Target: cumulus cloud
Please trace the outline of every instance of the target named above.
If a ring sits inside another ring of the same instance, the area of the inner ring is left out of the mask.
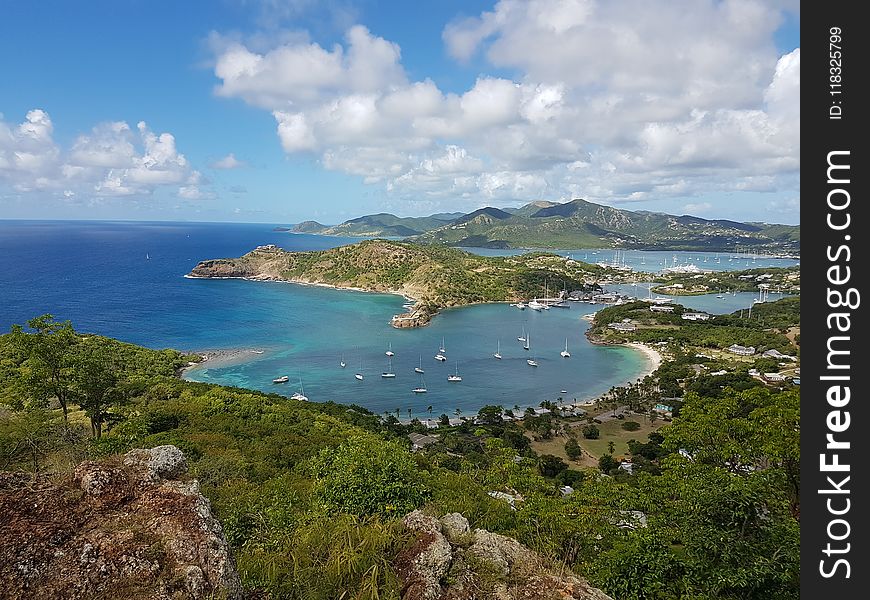
[[[327,49],[301,36],[289,37],[267,48],[236,40],[218,48],[215,59],[216,93],[271,111],[283,150],[317,156],[325,168],[356,175],[396,196],[464,197],[471,204],[492,199],[513,200],[578,197],[610,202],[640,202],[663,197],[691,197],[719,191],[798,189],[800,49],[779,57],[772,38],[791,2],[782,6],[759,0],[500,0],[491,11],[446,25],[442,36],[449,54],[460,61],[480,56],[501,73],[516,73],[513,78],[483,74],[467,90],[443,91],[432,80],[412,81],[402,64],[400,47],[357,24],[347,30],[343,43]]]
[[[126,122],[110,122],[98,124],[90,132],[77,136],[67,151],[62,150],[53,139],[53,124],[49,115],[43,110],[35,109],[28,112],[24,121],[17,126],[8,125],[0,116],[0,180],[19,192],[38,191],[55,192],[68,199],[78,196],[122,196],[147,195],[162,187],[174,187],[181,197],[191,197],[202,177],[177,149],[174,136],[169,133],[153,133],[145,122],[138,122],[135,133]],[[201,191],[197,198],[205,197]]]
[[[209,166],[214,169],[225,170],[231,170],[246,167],[247,163],[236,158],[233,153],[229,153],[229,154],[219,159],[212,162]]]

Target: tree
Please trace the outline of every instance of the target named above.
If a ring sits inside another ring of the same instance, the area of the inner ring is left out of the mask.
[[[599,459],[599,469],[604,473],[608,473],[614,469],[618,467],[619,463],[613,458],[612,454],[604,454]]]
[[[64,424],[68,424],[68,414],[71,391],[71,362],[73,346],[79,341],[70,321],[56,322],[51,314],[45,314],[28,321],[26,326],[35,331],[31,333],[25,332],[21,326],[15,324],[12,329],[13,343],[18,346],[26,357],[26,369],[27,388],[32,399],[41,405],[45,405],[52,397],[57,399],[63,411]]]
[[[478,419],[481,424],[488,425],[499,425],[503,423],[503,408],[499,405],[487,405],[478,410]]]
[[[39,460],[52,449],[58,438],[55,422],[56,418],[51,411],[38,407],[20,410],[6,419],[0,419],[0,467],[4,470],[19,461],[26,460],[30,462],[31,468],[34,473],[39,472]]]
[[[449,417],[446,413],[442,413],[439,417],[439,425],[446,427],[450,425],[449,418]]]
[[[93,438],[102,438],[103,426],[112,415],[111,408],[121,403],[124,397],[120,375],[120,369],[110,347],[105,343],[98,340],[89,340],[78,345],[73,359],[74,369],[72,377],[73,384],[71,396],[84,411],[90,420]]]
[[[585,439],[598,439],[600,435],[600,432],[598,428],[595,424],[590,424],[582,427],[582,433]]]
[[[556,477],[561,472],[567,469],[568,465],[560,458],[553,455],[542,455],[539,459],[538,467],[541,474],[547,477]]]
[[[570,438],[565,444],[565,451],[568,456],[571,460],[577,460],[582,454],[582,450],[576,439]]]
[[[615,449],[615,445],[613,441],[609,441],[608,444],[608,454],[613,455]]]

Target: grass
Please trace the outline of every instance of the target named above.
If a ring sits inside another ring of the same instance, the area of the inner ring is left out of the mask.
[[[628,441],[633,440],[641,442],[645,441],[650,433],[657,430],[667,423],[660,419],[651,425],[647,416],[643,415],[628,415],[625,420],[614,419],[597,425],[600,435],[598,439],[587,439],[582,436],[581,429],[587,424],[584,419],[567,424],[576,432],[576,438],[583,451],[582,456],[577,460],[571,460],[567,455],[564,448],[565,444],[569,438],[564,435],[557,435],[548,440],[531,441],[531,448],[540,455],[545,454],[553,455],[561,458],[572,468],[597,467],[597,461],[600,456],[608,453],[608,445],[611,440],[614,444],[614,454],[616,458],[628,456]],[[640,424],[640,428],[633,431],[626,431],[620,426],[627,420],[635,421]],[[531,434],[527,433],[527,437],[532,438]],[[609,414],[606,410],[603,414]]]

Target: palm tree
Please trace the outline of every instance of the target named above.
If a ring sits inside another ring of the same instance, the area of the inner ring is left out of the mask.
[[[461,409],[457,407],[455,410],[455,414],[457,417],[461,415],[462,414],[462,410]]]
[[[407,410],[409,420],[411,419],[412,413],[412,408],[409,407]]]
[[[433,410],[433,406],[431,405],[429,405],[426,409],[430,416],[430,418],[431,418]]]
[[[608,444],[608,452],[611,456],[613,454],[615,449],[615,445],[613,441],[609,441]]]
[[[400,413],[401,411],[400,407],[397,407],[395,410],[397,420],[400,417]]]

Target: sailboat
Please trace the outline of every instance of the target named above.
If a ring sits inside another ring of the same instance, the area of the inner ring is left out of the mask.
[[[497,359],[502,359],[502,355],[500,353],[500,340],[498,340],[497,343],[497,352],[492,356]]]
[[[145,258],[146,260],[150,260],[151,257],[150,256],[147,252]]]
[[[274,379],[272,380],[274,384],[285,383],[289,381],[289,377],[285,375]]]
[[[442,338],[442,342],[440,347],[439,348],[439,352],[435,355],[435,359],[442,362],[447,360],[446,356],[443,354],[447,351],[445,349],[444,338]]]
[[[424,371],[422,367],[422,355],[420,355],[420,362],[419,366],[414,369],[415,372],[420,374],[424,373]]]
[[[420,384],[419,386],[413,389],[412,388],[412,392],[419,394],[420,393],[427,393],[427,389],[424,381],[422,376],[421,374]]]
[[[345,368],[346,366],[346,364],[343,357],[343,353],[341,356],[340,365],[341,368]]]
[[[563,358],[567,358],[571,356],[568,350],[568,340],[566,337],[565,344],[565,348],[560,354]]]
[[[522,335],[517,337],[517,340],[523,342],[527,341],[526,340],[526,335],[524,327],[523,326],[523,330]]]
[[[527,359],[527,363],[529,366],[536,367],[538,366],[537,360],[533,358],[531,359]],[[530,349],[528,338],[526,344],[523,349],[529,350],[529,347]]]
[[[462,377],[458,374],[458,363],[457,361],[455,374],[451,375],[448,375],[447,380],[450,382],[457,382],[462,381]]]
[[[308,401],[308,397],[304,395],[304,389],[301,378],[300,376],[300,391],[294,393],[291,397],[291,399],[303,401]]]
[[[359,371],[355,374],[355,378],[361,381],[365,378],[364,377],[362,373],[362,361],[360,358],[360,364]]]
[[[391,343],[389,343],[389,347],[387,351],[385,353],[386,356],[390,357],[394,356],[394,354],[391,348]]]
[[[528,334],[525,336],[525,340],[524,347],[523,345],[524,350],[529,350],[530,348],[530,341],[529,343],[530,338],[530,334]]]
[[[394,378],[397,376],[396,375],[393,371],[391,357],[389,361],[388,371],[382,373],[381,376],[383,378]]]

